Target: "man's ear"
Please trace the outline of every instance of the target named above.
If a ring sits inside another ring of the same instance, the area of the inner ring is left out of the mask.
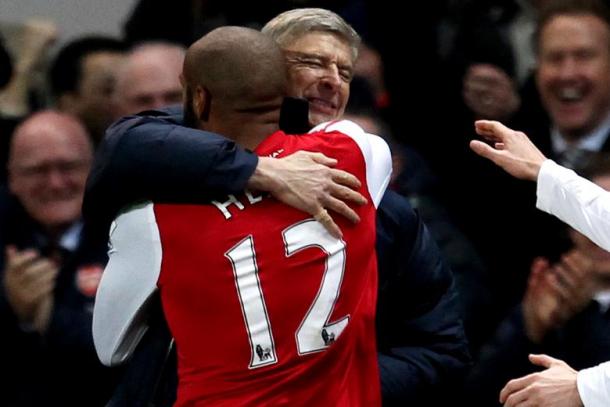
[[[195,89],[195,92],[193,96],[193,108],[195,115],[199,120],[204,121],[208,121],[211,105],[211,95],[206,88],[198,85]]]

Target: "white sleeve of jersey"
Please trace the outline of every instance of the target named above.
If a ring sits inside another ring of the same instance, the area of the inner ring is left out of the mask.
[[[537,182],[537,198],[536,207],[555,216],[583,234],[605,250],[610,250],[610,193],[593,183],[579,176],[571,170],[562,167],[550,160],[546,160],[541,167]]]
[[[610,406],[610,362],[605,362],[595,367],[581,370],[577,375],[577,388],[582,402],[585,407],[605,407]]]
[[[103,274],[96,296],[93,318],[93,339],[98,356],[102,363],[109,366],[123,363],[132,353],[147,329],[146,314],[148,301],[156,291],[161,264],[162,252],[161,244],[152,204],[146,204],[119,215],[112,224],[110,231],[109,261]]]
[[[365,159],[367,183],[370,195],[372,198],[376,207],[378,206],[390,181],[392,169],[392,160],[390,150],[387,144],[381,137],[371,134],[366,133],[362,128],[355,123],[347,120],[333,122],[320,124],[310,131],[312,132],[324,130],[328,132],[333,131],[338,131],[350,137],[357,143],[361,150]]]

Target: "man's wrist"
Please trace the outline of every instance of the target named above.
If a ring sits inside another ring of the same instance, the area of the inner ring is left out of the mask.
[[[252,175],[248,181],[247,186],[248,189],[269,192],[273,190],[276,183],[276,180],[273,176],[277,162],[277,159],[266,157],[259,157],[258,162]]]

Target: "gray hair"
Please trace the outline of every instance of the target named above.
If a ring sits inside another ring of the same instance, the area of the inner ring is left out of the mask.
[[[345,20],[335,13],[326,9],[316,8],[300,8],[287,11],[280,14],[271,20],[262,28],[262,32],[270,36],[279,44],[281,48],[285,48],[300,37],[311,32],[326,32],[337,35],[348,43],[351,49],[353,61],[357,59],[359,46],[361,41],[360,37],[357,33]]]

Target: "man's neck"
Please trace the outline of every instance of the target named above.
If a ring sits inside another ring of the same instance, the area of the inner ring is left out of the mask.
[[[242,147],[253,151],[263,141],[270,135],[274,133],[279,130],[279,125],[276,123],[262,123],[256,125],[248,126],[248,131],[244,134],[239,134],[233,139],[236,143]]]
[[[596,144],[594,140],[590,140],[586,141],[586,139],[604,140],[610,130],[610,113],[594,126],[590,126],[583,128],[568,131],[554,126],[552,132],[561,137],[561,139],[565,142],[567,146],[579,146],[584,143],[589,144],[591,143]],[[585,148],[596,152],[599,148],[595,148],[585,147]]]

